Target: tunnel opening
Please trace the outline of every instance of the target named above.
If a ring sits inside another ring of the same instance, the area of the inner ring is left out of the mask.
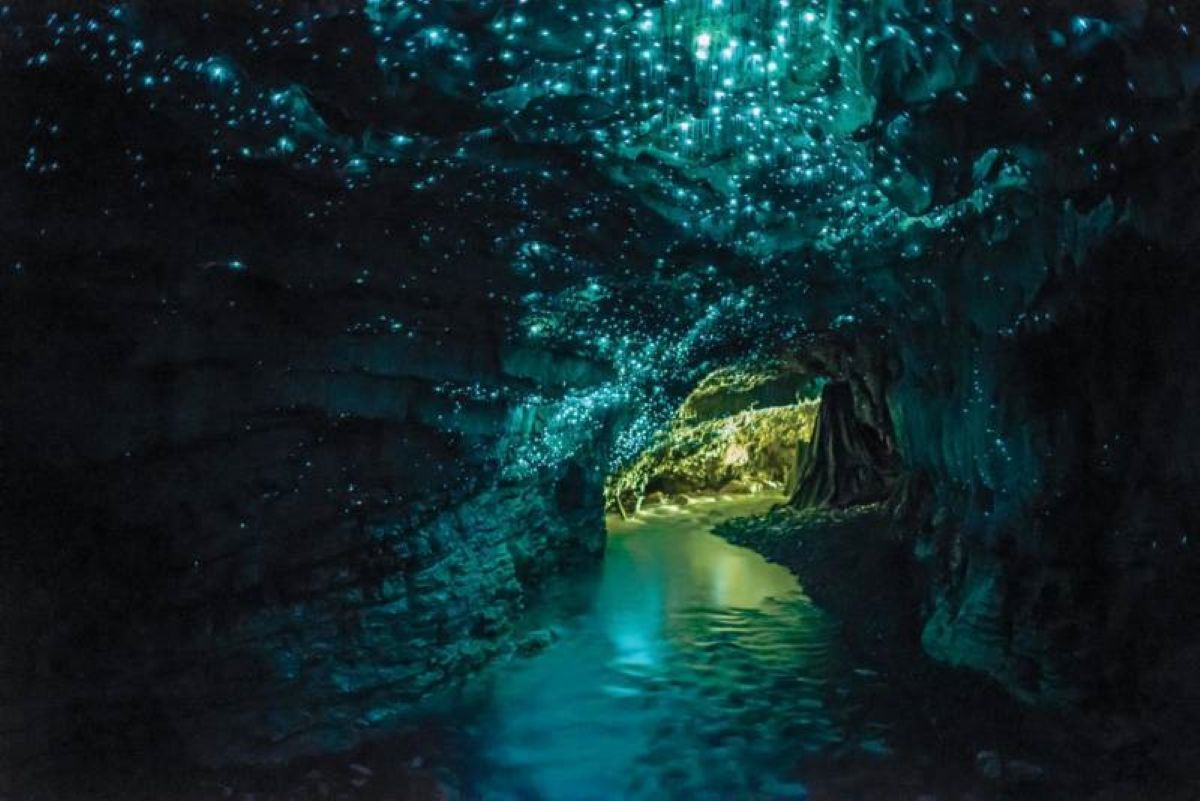
[[[793,482],[800,451],[812,436],[818,411],[821,388],[827,379],[777,363],[768,365],[723,367],[705,375],[685,398],[667,424],[635,459],[611,472],[605,483],[606,510],[627,519],[648,505],[685,504],[694,498],[767,493],[782,495]]]
[[[886,400],[887,376],[879,359],[870,360],[870,367],[832,363],[826,350],[841,355],[844,350],[816,346],[802,355],[762,362],[727,365],[707,373],[689,392],[665,426],[639,454],[607,475],[604,488],[605,511],[629,519],[647,506],[665,504],[682,505],[700,497],[721,498],[761,494],[773,495],[797,508],[842,508],[887,500],[900,483],[901,461],[895,445]]]

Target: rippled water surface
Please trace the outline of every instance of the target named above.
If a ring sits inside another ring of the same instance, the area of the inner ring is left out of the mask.
[[[538,610],[561,638],[537,656],[512,661],[487,674],[471,692],[471,706],[449,712],[465,720],[472,753],[469,768],[473,790],[486,798],[593,799],[651,797],[804,797],[794,771],[806,751],[820,751],[843,739],[828,708],[829,679],[845,670],[830,621],[809,601],[790,572],[709,533],[711,527],[725,518],[762,512],[778,499],[757,497],[649,509],[633,521],[611,521],[608,550],[598,577],[563,589]]]

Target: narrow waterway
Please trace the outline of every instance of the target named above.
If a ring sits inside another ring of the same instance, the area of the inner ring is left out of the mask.
[[[651,508],[630,521],[610,520],[608,550],[597,579],[560,588],[534,614],[558,633],[558,641],[534,657],[514,660],[485,675],[449,715],[467,723],[469,792],[490,799],[730,798],[737,797],[803,798],[805,791],[797,770],[807,753],[825,751],[846,741],[829,706],[833,679],[849,671],[830,620],[811,603],[789,571],[709,533],[712,526],[726,518],[763,512],[778,498],[760,496]],[[880,748],[880,743],[862,742],[863,749]]]
[[[503,660],[412,710],[395,728],[350,753],[332,751],[283,765],[212,771],[139,768],[136,781],[122,769],[96,779],[125,789],[31,796],[54,801],[99,798],[265,801],[300,801],[317,798],[374,801],[606,801],[613,799],[664,799],[856,801],[870,799],[1055,799],[1088,797],[1070,772],[1046,780],[1032,760],[1068,765],[1073,753],[1058,737],[1030,740],[1029,733],[1051,728],[1033,724],[999,691],[975,679],[917,662],[880,674],[850,657],[836,622],[812,603],[790,571],[710,533],[720,521],[763,513],[780,498],[758,496],[695,500],[687,505],[650,507],[631,520],[610,519],[608,547],[602,564],[553,579],[526,613],[517,641],[541,646]]]

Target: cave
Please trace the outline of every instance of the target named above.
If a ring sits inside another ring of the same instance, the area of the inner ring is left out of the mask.
[[[0,172],[0,799],[159,801],[349,799],[1006,799],[1110,801],[1200,798],[1200,335],[1198,91],[1200,5],[1136,0],[267,0],[0,0]]]

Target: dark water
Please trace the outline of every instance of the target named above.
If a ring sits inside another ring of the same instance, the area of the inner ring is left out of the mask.
[[[530,632],[555,631],[556,641],[534,655],[500,660],[463,685],[427,702],[399,727],[351,754],[331,753],[268,768],[162,775],[154,767],[135,783],[122,771],[109,782],[121,791],[39,794],[38,799],[305,801],[327,798],[372,801],[484,799],[488,801],[589,801],[596,799],[801,799],[848,801],[891,798],[1054,799],[1084,798],[1071,776],[1005,791],[977,769],[977,751],[996,748],[1006,756],[1042,762],[1058,744],[1025,742],[1032,731],[1006,701],[987,704],[976,683],[952,692],[944,671],[924,679],[905,667],[904,677],[863,668],[846,653],[836,624],[810,601],[789,571],[709,533],[722,520],[764,512],[779,498],[758,496],[647,509],[633,521],[610,520],[608,548],[602,565],[555,580],[527,614]]]
[[[561,636],[553,646],[530,658],[513,660],[486,675],[445,715],[466,725],[468,792],[490,799],[730,798],[735,797],[804,798],[805,790],[796,773],[806,753],[824,751],[847,740],[829,709],[832,679],[849,671],[826,616],[809,601],[790,572],[708,533],[711,527],[725,518],[762,512],[778,499],[758,497],[650,509],[633,521],[611,521],[608,551],[598,578],[548,599],[538,612]],[[869,750],[883,746],[866,740],[853,746]]]

